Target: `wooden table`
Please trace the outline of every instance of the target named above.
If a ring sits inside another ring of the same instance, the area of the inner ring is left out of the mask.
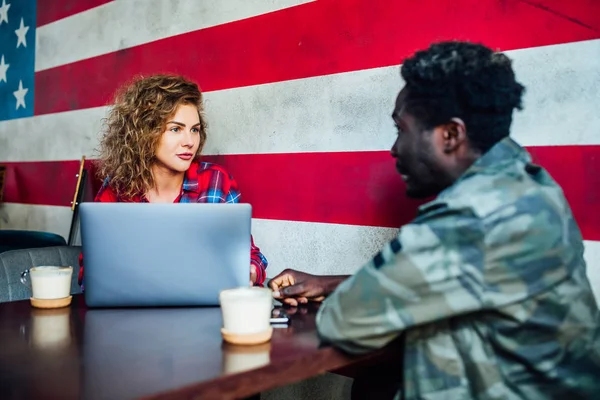
[[[157,399],[223,399],[248,397],[266,390],[296,382],[327,371],[384,363],[392,357],[388,351],[382,351],[359,357],[350,357],[330,347],[320,347],[315,328],[316,306],[297,309],[288,328],[276,328],[271,343],[250,347],[223,344],[220,333],[221,319],[220,308],[110,309],[87,309],[82,295],[74,297],[70,307],[53,310],[33,309],[27,301],[0,304],[0,398],[6,400],[14,399],[75,398],[98,399],[148,398]]]

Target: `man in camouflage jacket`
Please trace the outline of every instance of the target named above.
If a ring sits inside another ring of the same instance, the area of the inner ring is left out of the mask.
[[[438,43],[406,60],[401,72],[406,84],[398,95],[392,117],[398,128],[398,136],[391,151],[411,197],[435,198],[420,207],[414,220],[400,229],[399,234],[353,276],[315,276],[288,269],[269,282],[276,297],[291,305],[324,300],[317,316],[318,331],[322,340],[350,353],[363,353],[382,348],[404,333],[404,369],[402,386],[395,397],[406,399],[600,399],[600,313],[586,275],[582,236],[560,187],[543,168],[532,163],[529,153],[509,137],[513,109],[520,109],[523,86],[516,82],[509,58],[480,45],[462,42]]]

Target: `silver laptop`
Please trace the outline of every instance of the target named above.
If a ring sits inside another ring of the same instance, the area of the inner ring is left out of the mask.
[[[84,260],[85,300],[88,307],[218,306],[218,293],[223,289],[249,285],[250,280],[251,206],[247,204],[149,203],[89,203],[80,204],[81,236]]]

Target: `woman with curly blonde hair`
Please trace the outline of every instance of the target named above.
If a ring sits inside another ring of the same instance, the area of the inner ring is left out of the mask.
[[[114,104],[107,119],[105,132],[101,140],[98,175],[104,182],[95,198],[96,202],[237,203],[241,199],[236,181],[222,166],[198,160],[206,140],[206,123],[204,118],[202,93],[196,84],[180,76],[168,75],[155,75],[137,79],[117,92]],[[251,239],[250,278],[255,285],[263,284],[266,275],[267,261]],[[81,255],[79,281],[83,286],[83,261]]]

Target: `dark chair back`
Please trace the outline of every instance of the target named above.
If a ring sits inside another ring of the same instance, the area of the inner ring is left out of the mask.
[[[36,231],[16,230],[0,230],[0,253],[12,250],[16,250],[32,248],[38,248],[56,246],[66,246],[67,244],[66,240],[61,236],[53,233]]]

